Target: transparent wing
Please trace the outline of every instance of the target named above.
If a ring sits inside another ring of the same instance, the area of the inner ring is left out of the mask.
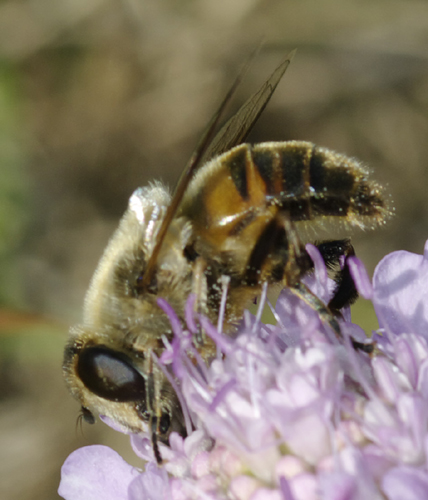
[[[229,119],[216,135],[207,148],[202,158],[203,162],[208,160],[227,151],[233,147],[243,142],[265,108],[289,65],[295,53],[295,49],[284,60],[264,83],[257,92],[252,95],[241,107],[236,114]]]
[[[241,71],[206,129],[179,180],[173,198],[157,235],[157,241],[148,262],[146,271],[144,275],[142,286],[150,290],[153,285],[154,272],[158,255],[167,230],[181,202],[188,185],[198,167],[212,157],[218,155],[243,142],[269,101],[278,84],[294,56],[295,51],[292,51],[263,84],[258,91],[251,96],[238,111],[220,130],[213,138],[214,132],[223,113],[240,83],[253,57],[250,58]]]

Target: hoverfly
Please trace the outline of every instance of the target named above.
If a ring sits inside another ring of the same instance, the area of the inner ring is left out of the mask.
[[[150,431],[156,460],[161,463],[158,440],[167,444],[171,431],[186,435],[182,410],[177,396],[165,374],[153,360],[153,354],[159,357],[165,348],[164,338],[171,340],[173,335],[168,318],[158,305],[158,298],[166,299],[183,321],[185,304],[190,293],[196,294],[196,310],[216,323],[221,300],[221,279],[225,274],[230,279],[225,314],[226,333],[233,331],[246,306],[258,296],[264,283],[286,286],[315,307],[329,324],[340,334],[334,313],[353,298],[355,290],[343,278],[330,304],[324,305],[305,288],[300,279],[312,268],[312,263],[298,234],[309,229],[315,234],[329,225],[368,228],[383,224],[389,212],[381,186],[369,179],[366,170],[356,161],[308,142],[270,142],[253,145],[242,143],[268,102],[290,62],[288,56],[212,140],[214,129],[240,78],[235,83],[214,117],[184,172],[173,197],[160,182],[137,189],[130,198],[128,208],[101,258],[86,296],[82,324],[72,328],[64,357],[64,374],[71,393],[81,404],[84,417],[93,422],[93,413],[105,415],[134,433]],[[348,239],[320,244],[319,248],[326,262],[337,260],[353,252]],[[193,341],[200,354],[208,363],[215,353],[215,347],[210,339],[200,336]]]

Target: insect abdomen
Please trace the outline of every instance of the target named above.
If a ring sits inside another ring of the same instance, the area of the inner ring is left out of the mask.
[[[340,217],[358,225],[375,224],[384,220],[387,211],[380,187],[374,182],[367,179],[367,173],[358,162],[332,151],[307,142],[291,141],[282,143],[265,143],[256,145],[250,149],[252,162],[262,178],[266,188],[266,195],[273,198],[289,215],[292,221],[312,220],[325,217]]]
[[[217,242],[249,231],[255,234],[279,211],[294,223],[307,222],[315,229],[329,220],[343,225],[369,228],[383,223],[389,213],[381,187],[375,182],[369,179],[366,170],[356,161],[327,149],[316,146],[310,142],[290,141],[258,144],[254,146],[243,144],[218,157],[203,167],[189,189],[189,195],[183,204],[184,211],[190,214],[197,229],[206,239]]]

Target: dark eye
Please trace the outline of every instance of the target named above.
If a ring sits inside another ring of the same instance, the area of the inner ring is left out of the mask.
[[[170,427],[171,423],[171,419],[169,413],[162,413],[159,424],[159,430],[160,434],[166,434],[168,431]]]
[[[83,383],[88,389],[96,395],[108,400],[117,402],[138,401],[145,400],[146,395],[145,386],[145,381],[141,374],[132,366],[132,362],[125,354],[115,351],[104,346],[88,347],[81,351],[77,365],[77,372]]]

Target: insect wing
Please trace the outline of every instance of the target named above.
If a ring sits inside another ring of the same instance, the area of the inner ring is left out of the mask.
[[[294,56],[295,51],[292,51],[264,83],[259,90],[250,97],[238,111],[220,130],[212,141],[211,138],[218,123],[226,107],[240,83],[252,58],[244,67],[238,76],[216,112],[210,121],[206,130],[198,144],[178,182],[173,198],[157,235],[156,244],[150,257],[142,284],[144,288],[148,288],[152,280],[159,252],[169,226],[183,198],[185,192],[197,168],[211,158],[218,155],[243,142],[267,104]]]
[[[203,160],[206,161],[229,150],[243,142],[265,108],[294,56],[295,50],[291,52],[264,83],[259,90],[250,97],[241,107],[234,116],[231,117],[216,135],[203,156]]]

